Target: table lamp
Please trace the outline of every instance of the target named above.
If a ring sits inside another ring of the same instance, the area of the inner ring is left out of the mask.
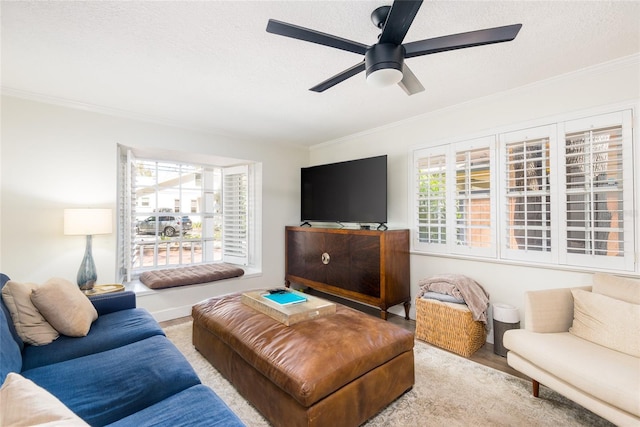
[[[112,233],[112,209],[98,209],[89,208],[85,209],[64,209],[64,235],[86,235],[86,244],[85,253],[77,275],[77,282],[80,289],[84,291],[92,289],[96,283],[97,277],[96,269],[92,254],[92,236],[99,234],[108,234]]]

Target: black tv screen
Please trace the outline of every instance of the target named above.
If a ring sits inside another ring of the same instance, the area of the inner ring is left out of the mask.
[[[373,223],[387,223],[387,155],[374,157],[310,167],[301,169],[301,221]]]

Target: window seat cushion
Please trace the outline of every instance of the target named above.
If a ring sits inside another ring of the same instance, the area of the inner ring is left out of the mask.
[[[207,264],[167,269],[148,271],[141,274],[140,281],[149,288],[154,289],[158,289],[211,282],[244,275],[243,269],[233,265],[225,263],[217,263],[215,264]]]

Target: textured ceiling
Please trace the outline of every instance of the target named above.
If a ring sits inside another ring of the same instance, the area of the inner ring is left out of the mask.
[[[265,28],[269,17],[367,44],[375,43],[379,30],[369,21],[372,10],[390,1],[209,1],[189,2],[129,1],[53,2],[1,1],[2,70],[1,79],[3,94],[42,100],[258,140],[312,146],[473,99],[640,52],[640,1],[425,1],[407,35],[404,42],[522,22],[523,27],[515,41],[408,59],[407,63],[427,90],[409,98],[398,86],[380,89],[366,86],[364,72],[320,94],[308,91],[310,87],[363,60],[359,55],[266,33]]]

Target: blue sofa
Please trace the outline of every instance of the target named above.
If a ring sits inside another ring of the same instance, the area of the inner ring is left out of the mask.
[[[186,359],[168,339],[154,318],[144,309],[136,308],[135,294],[130,291],[92,297],[91,301],[99,314],[86,337],[74,338],[62,335],[50,344],[39,346],[24,344],[16,333],[9,311],[0,297],[0,384],[10,372],[18,373],[51,393],[82,419],[92,426],[225,426],[232,427],[244,425],[217,395],[210,388],[203,385]],[[0,274],[0,290],[9,279],[6,275]]]

